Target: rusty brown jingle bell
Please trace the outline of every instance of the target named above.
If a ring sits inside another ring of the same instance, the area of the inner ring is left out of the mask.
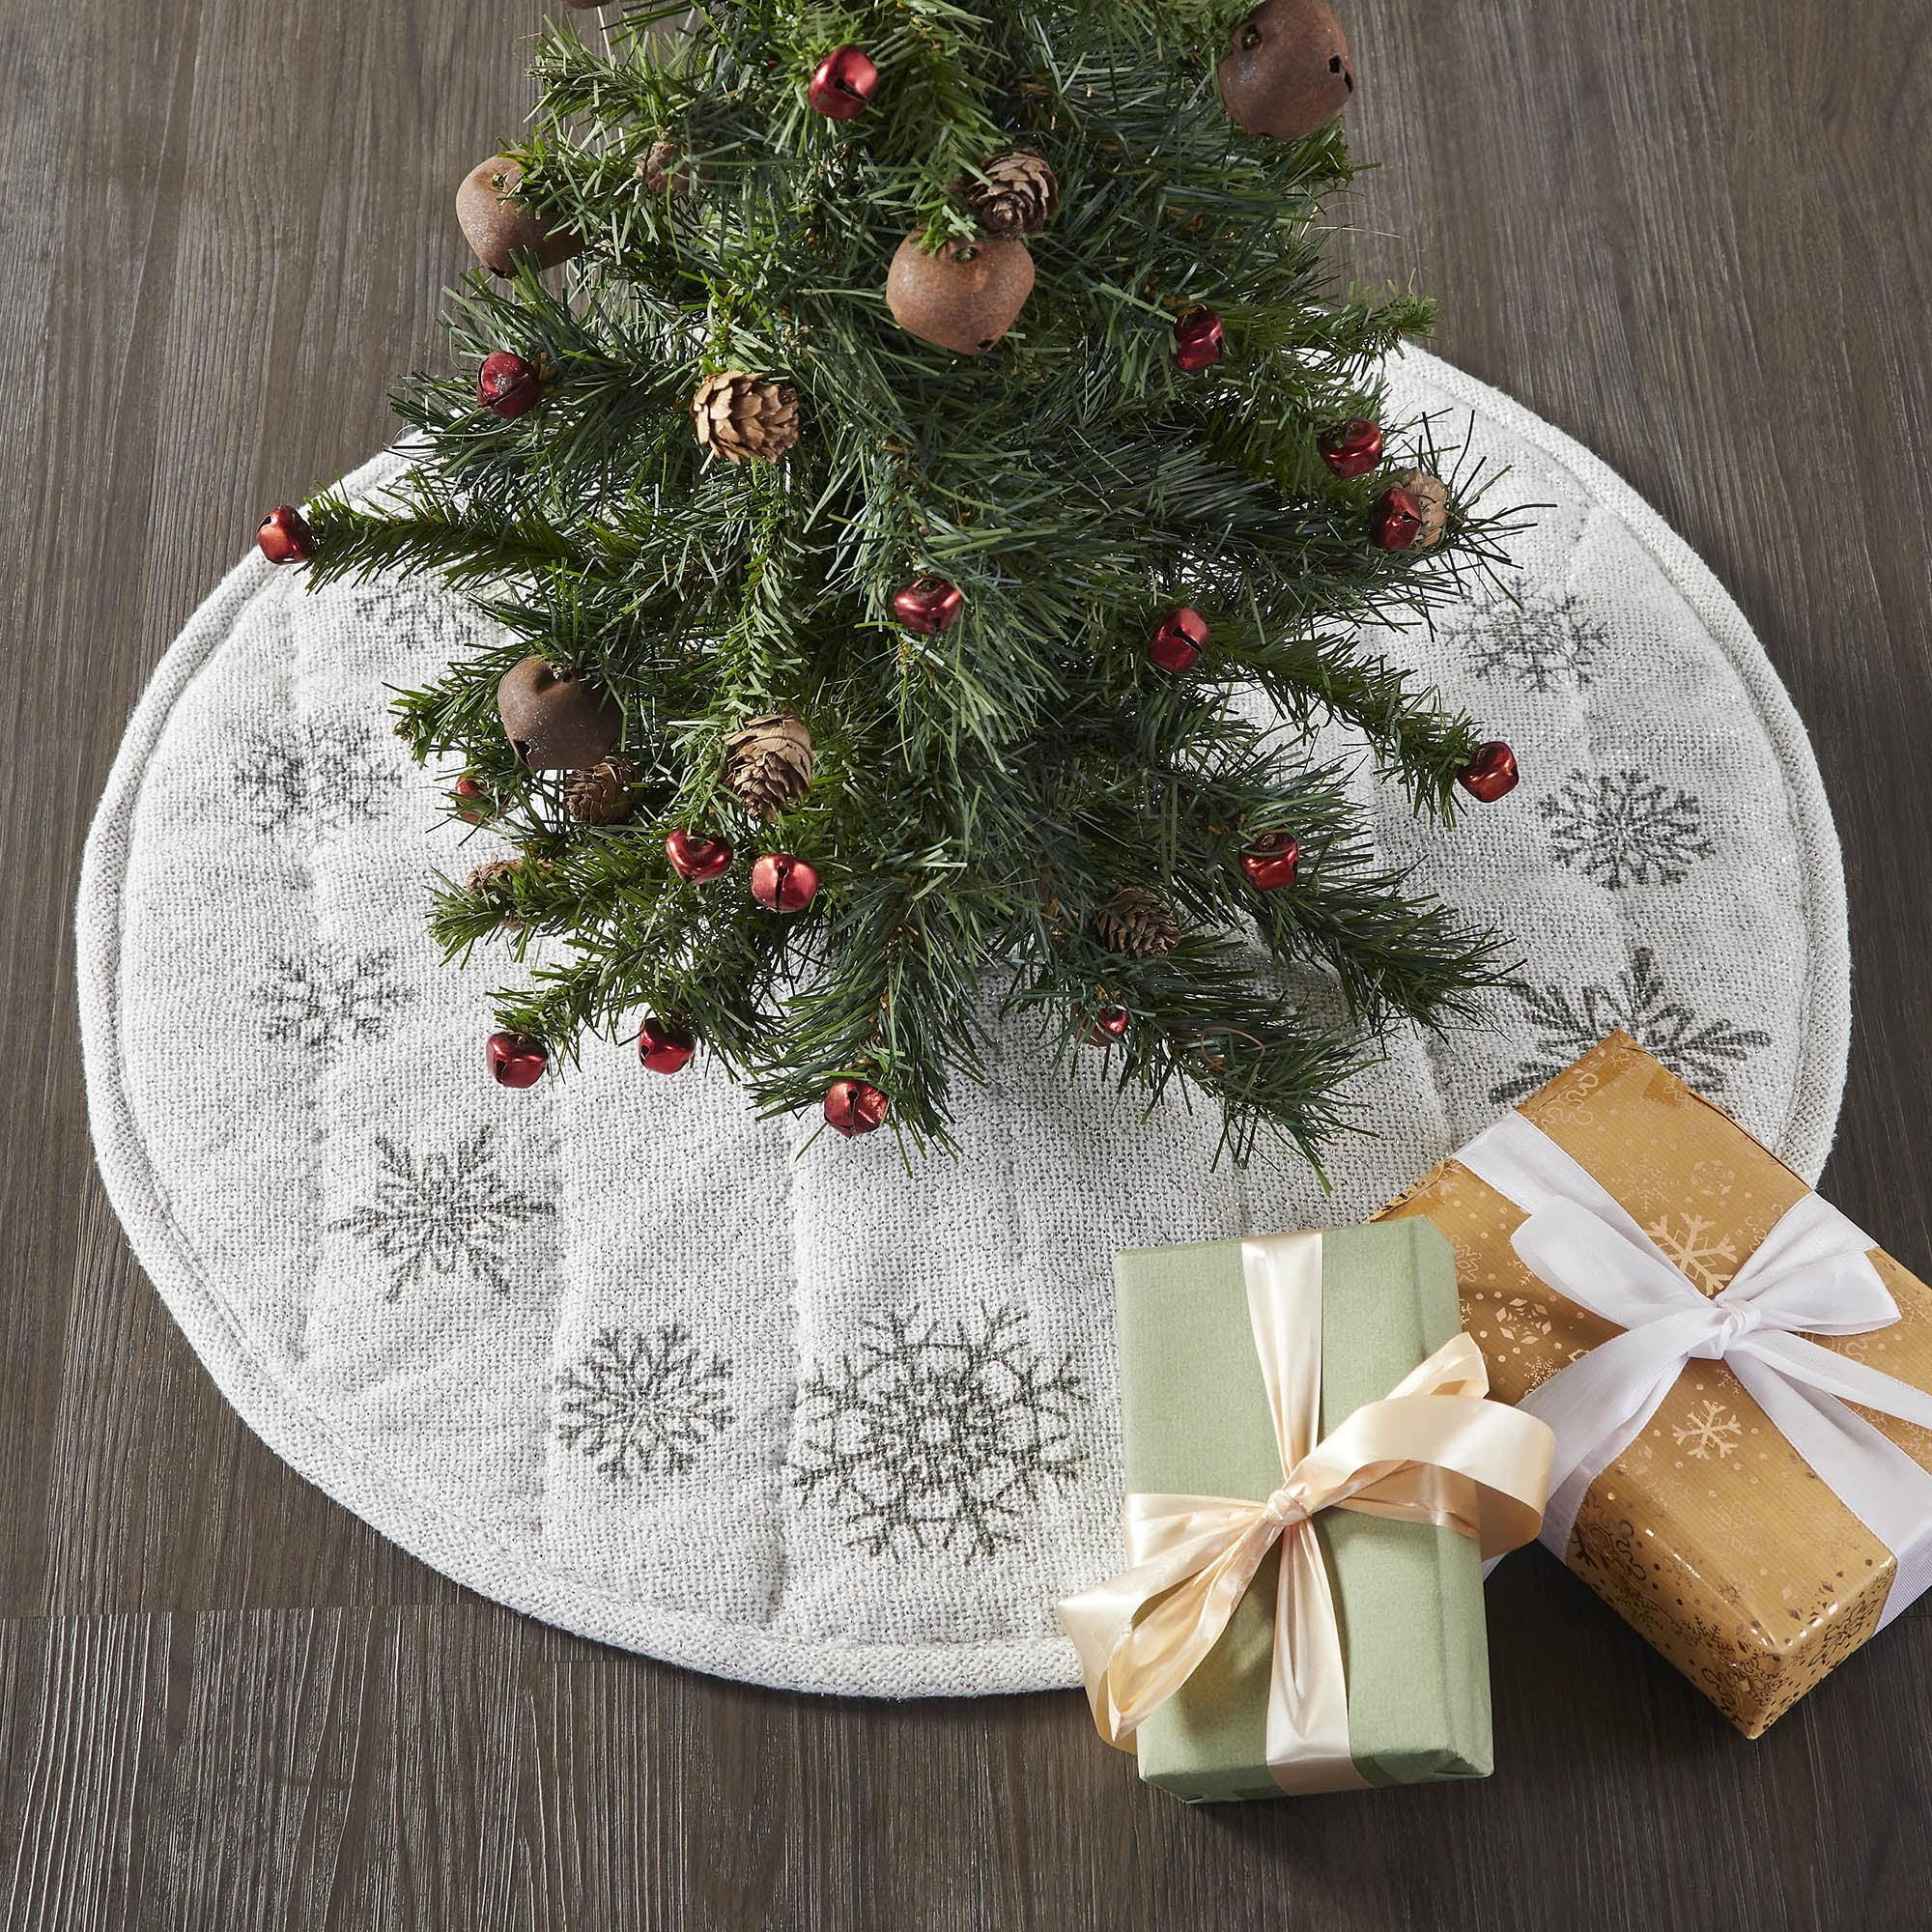
[[[548,269],[582,252],[584,244],[579,237],[551,227],[539,216],[511,199],[522,178],[522,167],[513,157],[497,155],[482,162],[464,179],[456,196],[456,212],[461,230],[482,267],[501,277],[511,273],[519,257],[533,257],[539,269]]]
[[[1313,133],[1344,109],[1354,88],[1347,36],[1324,0],[1265,0],[1234,28],[1227,52],[1217,71],[1223,103],[1232,120],[1245,131],[1281,140],[1296,140]]]
[[[1035,267],[1026,243],[1017,237],[951,240],[936,253],[925,252],[916,232],[902,240],[891,265],[886,291],[888,305],[896,322],[912,335],[961,355],[976,355],[994,348],[1015,322],[1034,287]]]
[[[583,770],[598,765],[615,747],[622,725],[621,709],[608,694],[538,654],[523,659],[502,675],[497,687],[496,703],[518,760],[531,770]]]

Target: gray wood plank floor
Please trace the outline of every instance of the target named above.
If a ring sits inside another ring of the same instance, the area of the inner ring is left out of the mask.
[[[388,381],[436,354],[436,292],[466,261],[447,210],[458,177],[515,124],[526,98],[514,40],[541,21],[536,0],[369,0],[279,9],[239,0],[6,0],[0,7],[0,412],[10,751],[0,765],[0,969],[8,1017],[0,1352],[0,1890],[7,1928],[773,1927],[1754,1927],[1924,1924],[1932,1772],[1932,1620],[1911,1614],[1757,1746],[1744,1745],[1585,1592],[1540,1556],[1510,1564],[1492,1586],[1500,1774],[1489,1784],[1193,1814],[1137,1787],[1069,1696],[899,1707],[820,1702],[705,1680],[573,1640],[470,1597],[400,1553],[276,1463],[224,1406],[134,1265],[92,1174],[77,1062],[69,912],[84,829],[127,714],[159,652],[270,504],[338,474],[384,440]],[[1922,1014],[1932,810],[1922,779],[1932,671],[1925,537],[1932,441],[1932,17],[1917,0],[1607,0],[1587,9],[1516,0],[1348,0],[1362,85],[1351,125],[1368,175],[1341,245],[1364,275],[1416,277],[1444,302],[1437,348],[1588,441],[1707,554],[1761,632],[1813,730],[1847,848],[1860,997],[1852,1079],[1829,1190],[1912,1265],[1932,1270],[1932,1035]]]

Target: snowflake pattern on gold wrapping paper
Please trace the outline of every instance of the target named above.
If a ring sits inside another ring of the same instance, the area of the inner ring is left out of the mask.
[[[599,1329],[588,1348],[558,1377],[555,1436],[614,1481],[638,1476],[684,1474],[694,1466],[699,1449],[736,1419],[724,1397],[732,1370],[724,1357],[700,1350],[682,1324],[671,1321],[649,1331],[612,1326]]]
[[[1028,1515],[1044,1494],[1070,1485],[1085,1459],[1074,1429],[1087,1399],[1068,1356],[1044,1358],[1027,1338],[1025,1318],[1015,1309],[981,1309],[976,1317],[949,1322],[895,1312],[865,1322],[858,1345],[835,1366],[814,1369],[801,1388],[801,1437],[789,1472],[802,1500],[825,1500],[839,1514],[850,1546],[879,1557],[936,1548],[983,1556],[1020,1539]]]
[[[1734,1238],[1721,1233],[1715,1222],[1689,1214],[1669,1214],[1646,1227],[1645,1232],[1671,1263],[1706,1295],[1715,1296],[1726,1286],[1737,1269],[1739,1258]]]
[[[1520,1371],[1522,1392],[1526,1394],[1550,1379],[1587,1352],[1577,1349],[1561,1357],[1524,1357]]]
[[[1708,1399],[1689,1414],[1683,1425],[1671,1425],[1673,1440],[1690,1457],[1698,1461],[1723,1460],[1737,1451],[1743,1425],[1735,1413],[1714,1399]]]
[[[1932,1468],[1932,1430],[1918,1423],[1887,1419],[1885,1433],[1889,1435],[1905,1453],[1923,1467]]]
[[[1499,1303],[1492,1319],[1495,1330],[1503,1339],[1519,1343],[1547,1338],[1552,1333],[1552,1324],[1546,1306],[1519,1294]]]
[[[1634,949],[1631,966],[1610,984],[1589,983],[1575,992],[1558,983],[1505,982],[1501,990],[1521,1002],[1536,1037],[1532,1050],[1520,1058],[1515,1074],[1491,1088],[1491,1100],[1508,1106],[1554,1077],[1609,1033],[1621,1029],[1689,1084],[1709,1095],[1725,1092],[1730,1069],[1772,1041],[1769,1032],[1740,1028],[1728,1019],[1705,1017],[1670,996],[1648,947]]]

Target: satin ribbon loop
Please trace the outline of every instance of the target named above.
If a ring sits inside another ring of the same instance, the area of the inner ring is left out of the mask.
[[[1544,1423],[1487,1400],[1487,1372],[1473,1341],[1459,1333],[1402,1379],[1387,1397],[1359,1407],[1321,1440],[1321,1236],[1298,1233],[1241,1243],[1251,1326],[1282,1466],[1283,1482],[1261,1501],[1153,1492],[1130,1492],[1122,1513],[1130,1569],[1059,1604],[1058,1612],[1076,1647],[1096,1726],[1108,1743],[1129,1749],[1138,1725],[1180,1688],[1217,1643],[1269,1550],[1280,1545],[1265,1751],[1275,1782],[1290,1793],[1360,1787],[1364,1781],[1350,1753],[1346,1668],[1332,1585],[1312,1519],[1332,1506],[1450,1527],[1493,1554],[1535,1537],[1548,1483],[1552,1437]]]
[[[1897,1559],[1882,1625],[1932,1584],[1932,1476],[1846,1403],[1932,1429],[1932,1395],[1807,1339],[1873,1332],[1900,1320],[1898,1307],[1872,1262],[1870,1237],[1815,1192],[1801,1196],[1716,1296],[1705,1295],[1593,1176],[1524,1116],[1511,1112],[1460,1151],[1455,1159],[1525,1214],[1511,1242],[1523,1266],[1567,1300],[1622,1329],[1528,1393],[1519,1406],[1549,1423],[1557,1442],[1541,1541],[1563,1557],[1589,1485],[1642,1433],[1691,1360],[1720,1361],[1813,1470]]]
[[[1764,1323],[1764,1313],[1750,1300],[1735,1300],[1720,1294],[1712,1301],[1713,1323],[1710,1337],[1692,1349],[1691,1353],[1698,1358],[1722,1360],[1745,1337]]]
[[[1311,1513],[1306,1505],[1288,1484],[1284,1484],[1270,1494],[1264,1506],[1264,1512],[1278,1528],[1284,1530],[1298,1522],[1308,1520]]]

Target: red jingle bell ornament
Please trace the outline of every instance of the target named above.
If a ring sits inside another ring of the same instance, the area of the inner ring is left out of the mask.
[[[1384,492],[1376,506],[1371,527],[1374,542],[1380,548],[1390,551],[1406,551],[1414,546],[1423,529],[1423,508],[1408,491],[1397,486]]]
[[[1148,651],[1149,660],[1159,668],[1176,674],[1183,673],[1193,667],[1209,636],[1209,626],[1193,607],[1180,606],[1169,612],[1156,627],[1151,636]]]
[[[1457,775],[1457,782],[1478,800],[1486,803],[1498,801],[1517,785],[1520,776],[1516,756],[1511,747],[1504,741],[1490,741],[1479,747],[1469,765]]]
[[[1206,307],[1196,307],[1180,315],[1174,324],[1175,345],[1173,358],[1176,367],[1185,372],[1198,372],[1220,362],[1225,352],[1225,327],[1218,315]]]
[[[695,1037],[688,1027],[653,1016],[646,1019],[641,1026],[638,1042],[640,1062],[647,1070],[666,1075],[676,1074],[690,1062],[696,1051]]]
[[[455,814],[465,822],[473,825],[480,825],[495,813],[496,802],[479,781],[469,774],[463,774],[455,783],[454,792],[459,802]]]
[[[1298,873],[1299,852],[1298,841],[1291,835],[1277,832],[1262,836],[1250,849],[1241,855],[1238,865],[1249,882],[1259,891],[1270,892],[1294,886]]]
[[[957,620],[963,609],[963,594],[957,586],[937,576],[927,575],[915,580],[900,587],[893,596],[892,603],[895,615],[904,627],[920,635],[932,636],[950,629]]]
[[[888,1096],[875,1087],[856,1079],[839,1079],[827,1088],[824,1102],[824,1118],[842,1137],[853,1138],[872,1132],[884,1122],[890,1110]]]
[[[314,547],[313,533],[297,508],[282,504],[271,510],[259,525],[256,537],[261,554],[272,564],[305,563],[312,558]]]
[[[835,49],[818,62],[807,89],[809,104],[819,114],[838,121],[852,120],[862,113],[874,96],[880,80],[880,70],[861,46],[849,43]]]
[[[1384,440],[1380,426],[1368,418],[1352,418],[1324,432],[1318,440],[1319,453],[1329,470],[1338,477],[1351,479],[1372,472],[1381,462]]]
[[[682,879],[696,884],[706,883],[722,875],[729,867],[734,856],[732,845],[723,838],[692,833],[680,828],[672,831],[665,840],[665,851],[669,864]]]
[[[1116,1006],[1100,1008],[1082,1037],[1086,1043],[1100,1046],[1122,1039],[1129,1030],[1132,1017],[1126,1009]]]
[[[486,357],[480,367],[477,387],[477,405],[506,420],[517,418],[535,406],[541,397],[541,377],[537,366],[511,352],[498,350]]]
[[[528,1089],[542,1078],[549,1062],[548,1049],[542,1040],[501,1030],[490,1036],[487,1044],[488,1065],[497,1085],[517,1089]]]
[[[759,857],[752,867],[751,891],[757,902],[773,911],[789,914],[803,910],[811,903],[819,888],[819,877],[814,867],[805,861],[786,853],[769,853]]]

